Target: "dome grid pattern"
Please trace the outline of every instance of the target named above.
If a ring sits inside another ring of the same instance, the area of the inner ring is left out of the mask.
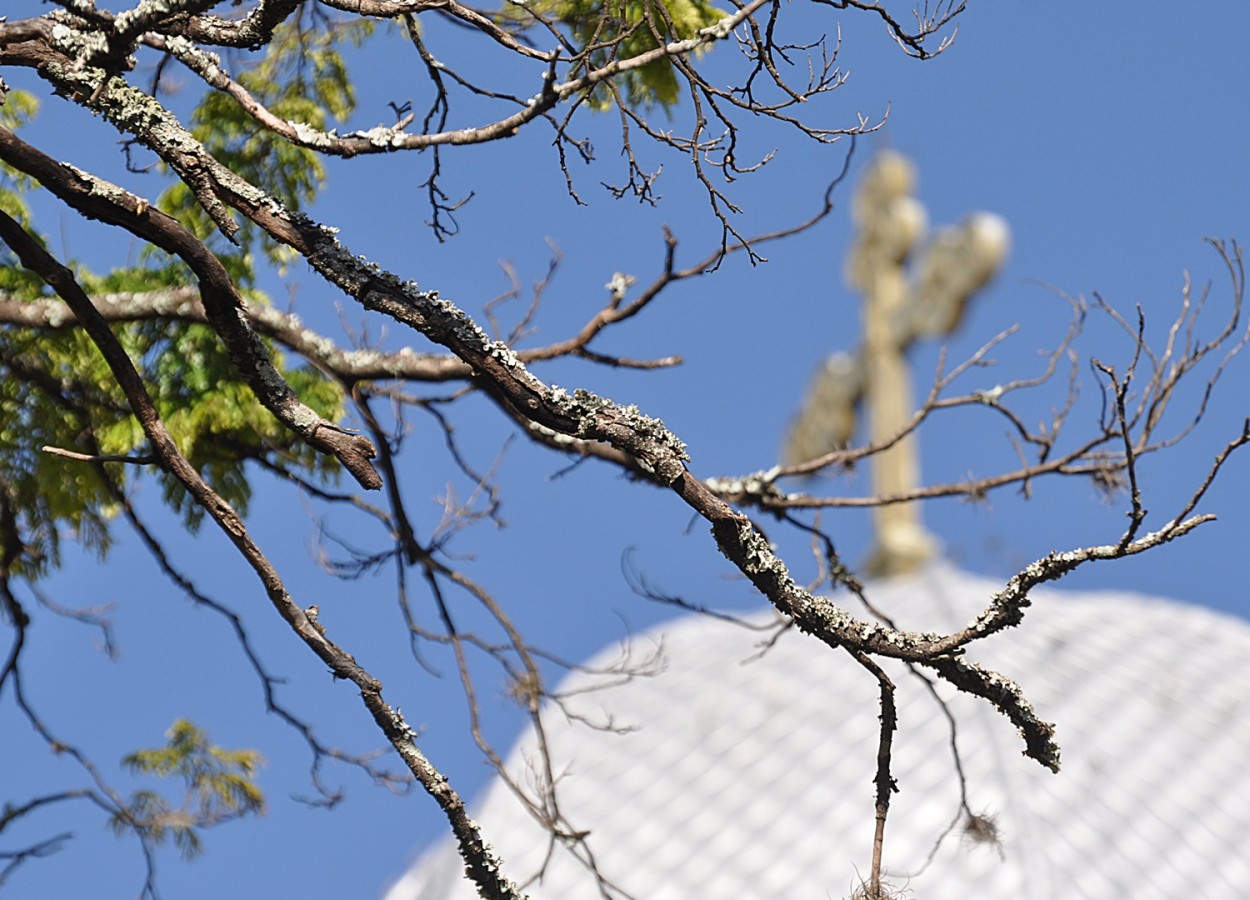
[[[970,648],[970,657],[1019,681],[1043,717],[1056,722],[1065,768],[1055,776],[1023,757],[1012,725],[983,703],[949,694],[973,812],[992,816],[1001,838],[997,846],[973,843],[955,832],[933,848],[959,807],[947,721],[931,697],[900,666],[889,669],[898,686],[900,730],[895,740],[896,793],[887,830],[885,864],[893,883],[918,900],[1189,900],[1244,900],[1250,896],[1250,624],[1194,607],[1122,594],[1083,594],[1037,590],[1023,626]],[[849,659],[798,633],[788,634],[757,660],[759,634],[703,617],[689,617],[658,628],[669,664],[663,673],[577,698],[584,712],[639,726],[624,736],[586,729],[553,714],[548,721],[556,766],[571,771],[561,783],[561,806],[576,827],[591,829],[590,841],[604,875],[639,900],[846,897],[865,870],[871,847],[877,714],[876,685]],[[968,620],[998,587],[940,565],[915,578],[874,585],[873,599],[905,628],[949,630]],[[496,785],[473,810],[512,874],[520,878],[539,867],[548,842],[507,791]],[[388,896],[388,900],[469,900],[475,895],[450,841],[428,851]],[[526,887],[533,900],[579,900],[600,895],[592,877],[568,854],[557,854],[541,879]],[[528,751],[524,736],[509,765],[523,774]],[[615,647],[590,665],[620,657]],[[585,683],[575,674],[565,687]]]

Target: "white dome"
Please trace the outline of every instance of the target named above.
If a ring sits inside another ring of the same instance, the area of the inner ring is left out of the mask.
[[[970,808],[994,819],[999,845],[972,842],[957,828],[932,852],[960,808],[947,719],[921,683],[898,665],[888,669],[898,688],[899,728],[894,744],[895,794],[886,831],[885,864],[891,884],[922,900],[957,898],[1168,900],[1245,900],[1250,888],[1250,624],[1195,607],[1123,594],[1037,590],[1022,626],[969,648],[970,657],[1019,682],[1043,718],[1056,723],[1064,769],[1056,776],[1020,754],[1022,743],[1009,722],[984,703],[939,687],[956,719]],[[846,897],[867,874],[871,851],[878,706],[876,683],[847,657],[795,631],[759,659],[759,634],[706,617],[687,617],[635,639],[661,641],[668,666],[662,674],[575,699],[575,708],[637,729],[621,736],[570,723],[556,710],[545,714],[563,810],[573,827],[586,829],[600,872],[638,900]],[[938,566],[919,575],[873,586],[868,596],[904,628],[948,631],[970,620],[999,585]],[[522,880],[538,872],[549,852],[548,837],[504,787],[496,783],[474,811],[512,878]],[[429,851],[389,893],[388,900],[447,900],[476,897],[450,839]],[[525,886],[534,900],[576,900],[600,896],[592,875],[563,848],[556,847],[541,879]],[[533,738],[525,737],[508,766],[524,785]],[[615,647],[590,664],[607,665],[620,657]],[[574,674],[562,689],[586,687],[586,677]]]

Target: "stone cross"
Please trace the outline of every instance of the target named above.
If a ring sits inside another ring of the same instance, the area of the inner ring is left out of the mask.
[[[962,225],[938,230],[910,272],[907,265],[927,228],[927,212],[913,194],[916,183],[915,164],[899,153],[886,151],[874,159],[853,199],[852,215],[857,231],[846,261],[845,276],[848,284],[863,296],[863,342],[854,353],[832,355],[810,385],[802,412],[790,432],[785,451],[786,463],[799,463],[846,446],[854,435],[860,408],[867,406],[870,443],[884,443],[904,429],[914,414],[913,392],[905,353],[918,339],[950,334],[961,321],[969,299],[988,282],[1006,258],[1010,240],[1007,225],[1000,217],[986,213],[971,214]],[[916,570],[935,555],[939,546],[922,525],[916,503],[891,503],[874,508],[875,547],[866,568],[871,575],[896,575]],[[883,497],[906,495],[921,484],[914,433],[871,458],[873,495]]]

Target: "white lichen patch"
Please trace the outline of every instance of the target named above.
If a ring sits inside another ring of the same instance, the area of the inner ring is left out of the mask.
[[[775,549],[752,525],[748,519],[741,518],[736,521],[736,537],[742,558],[736,561],[744,573],[751,575],[768,574],[781,581],[779,587],[784,590],[797,589],[785,565],[775,553]]]
[[[337,136],[335,129],[328,132],[312,127],[305,123],[287,120],[293,130],[298,141],[306,146],[318,149],[330,149]]]
[[[735,17],[727,16],[712,25],[700,30],[699,35],[704,36],[713,40],[722,40],[728,37],[732,33],[735,20]]]
[[[179,35],[169,35],[164,38],[166,49],[179,58],[186,57],[193,60],[204,69],[208,78],[229,77],[228,73],[223,64],[221,58],[218,54],[201,49],[189,40]]]
[[[988,389],[977,391],[975,395],[978,402],[990,406],[996,405],[1006,391],[1001,385],[996,385],[995,387]]]
[[[289,424],[301,433],[310,433],[318,427],[322,421],[320,416],[310,408],[299,402],[289,412]]]
[[[512,349],[505,342],[488,340],[485,349],[488,355],[497,360],[503,365],[510,369],[524,369],[523,364]],[[479,327],[478,331],[482,336],[486,337]]]
[[[712,492],[726,496],[745,496],[765,499],[784,499],[784,494],[775,486],[775,480],[780,472],[780,467],[773,467],[767,470],[763,470],[743,476],[708,477],[703,482]]]
[[[389,126],[377,126],[371,129],[352,132],[346,135],[346,138],[366,140],[371,146],[383,149],[398,149],[404,146],[408,136],[403,130]]]

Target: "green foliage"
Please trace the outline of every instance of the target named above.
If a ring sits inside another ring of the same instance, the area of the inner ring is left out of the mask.
[[[298,21],[279,27],[260,62],[237,73],[235,80],[272,113],[286,120],[325,131],[331,119],[343,122],[355,108],[354,89],[337,45],[344,40],[359,46],[373,26],[364,20],[334,29],[304,30]],[[300,209],[315,198],[325,179],[325,170],[317,153],[291,144],[261,126],[229,95],[214,91],[207,94],[191,115],[191,132],[217,160],[243,178],[283,200],[291,209]],[[218,237],[216,227],[181,180],[169,188],[158,201],[159,207],[177,218],[203,240],[212,241],[233,277],[248,285],[252,270],[250,251],[260,237],[257,227],[246,221],[237,237],[239,248],[231,247]],[[286,264],[291,260],[292,250],[266,242],[264,252],[275,264]]]
[[[134,791],[126,808],[111,816],[110,825],[119,836],[132,828],[138,830],[158,846],[171,838],[186,860],[201,853],[202,845],[197,829],[209,827],[250,814],[263,814],[265,803],[263,794],[255,780],[257,769],[264,762],[261,754],[253,750],[229,750],[211,745],[206,734],[186,720],[177,720],[166,734],[170,743],[158,749],[140,750],[123,758],[122,763],[133,772],[161,778],[181,777],[186,787],[182,804],[176,809],[160,794],[146,790]]]
[[[29,92],[22,90],[10,90],[3,96],[3,103],[0,103],[0,125],[7,128],[14,129],[21,127],[32,119],[40,107],[37,98]]]
[[[34,186],[31,178],[0,162],[0,209],[23,225],[28,227],[30,220],[29,210],[21,195]],[[36,115],[39,105],[37,98],[25,91],[10,90],[3,97],[3,102],[0,106],[0,125],[11,130],[18,130]],[[4,253],[9,254],[6,246]]]
[[[59,530],[70,527],[84,544],[102,553],[108,548],[108,522],[118,511],[113,494],[96,466],[51,455],[40,449],[48,445],[95,455],[126,456],[145,454],[146,438],[99,352],[81,329],[40,330],[7,327],[0,332],[0,478],[7,484],[22,515],[21,528],[27,549],[24,571],[37,576],[58,561]],[[220,340],[208,326],[167,320],[149,320],[117,326],[113,329],[142,374],[158,410],[183,454],[243,514],[252,492],[245,471],[246,460],[279,454],[286,466],[303,469],[320,478],[337,477],[338,461],[312,450],[274,419],[242,381]],[[100,277],[78,272],[79,281],[89,293],[142,293],[186,286],[191,277],[178,265],[157,269],[127,268]],[[332,422],[344,414],[341,388],[309,368],[286,369],[282,353],[270,348],[275,363],[304,403]],[[172,476],[160,472],[163,495],[193,529],[204,515]],[[0,290],[27,297],[42,296],[18,267],[0,266]],[[120,487],[135,467],[109,464],[107,474]]]
[[[602,46],[588,54],[587,65],[589,69],[599,68],[612,60],[634,57],[671,41],[688,39],[720,20],[726,14],[703,0],[540,0],[532,6],[539,15],[553,18],[568,28],[574,42],[579,47]],[[629,103],[641,106],[673,106],[680,98],[680,87],[674,64],[670,59],[664,58],[625,73],[616,79]],[[590,101],[595,108],[608,109],[612,99],[603,87],[595,87],[590,94]]]
[[[44,453],[46,445],[92,455],[133,456],[146,453],[146,438],[98,351],[81,329],[0,329],[0,481],[19,515],[17,524],[24,550],[17,568],[30,578],[58,564],[60,538],[67,528],[86,546],[103,554],[109,547],[109,521],[120,511],[108,480],[123,490],[136,467],[111,464],[105,468]],[[251,491],[244,467],[247,460],[279,454],[285,465],[325,478],[338,476],[338,461],[314,452],[273,419],[239,377],[219,339],[208,326],[153,319],[115,327],[115,332],[139,369],[173,438],[190,461],[230,503],[245,514]],[[318,127],[350,113],[355,99],[334,38],[281,29],[263,61],[239,77],[253,93],[279,115]],[[197,136],[235,170],[298,205],[314,197],[325,176],[315,155],[265,134],[228,96],[213,92],[199,105],[194,118]],[[101,277],[70,264],[87,293],[133,294],[186,287],[196,281],[183,265],[153,251],[142,266],[119,269]],[[303,402],[330,421],[343,416],[343,397],[339,387],[309,368],[286,369],[282,354],[270,347],[274,362]],[[9,249],[0,243],[0,294],[34,300],[53,296],[41,279],[21,266]],[[0,165],[0,208],[34,232],[23,194],[33,186],[26,177]],[[214,234],[210,221],[180,182],[161,201],[203,238]],[[0,106],[0,125],[19,128],[38,112],[34,96],[11,89]],[[159,472],[163,496],[194,529],[204,516],[172,476]],[[251,257],[247,243],[222,254],[222,261],[243,284],[251,283]],[[367,24],[347,33],[355,41],[368,32]],[[251,291],[249,301],[264,302],[262,295]]]

